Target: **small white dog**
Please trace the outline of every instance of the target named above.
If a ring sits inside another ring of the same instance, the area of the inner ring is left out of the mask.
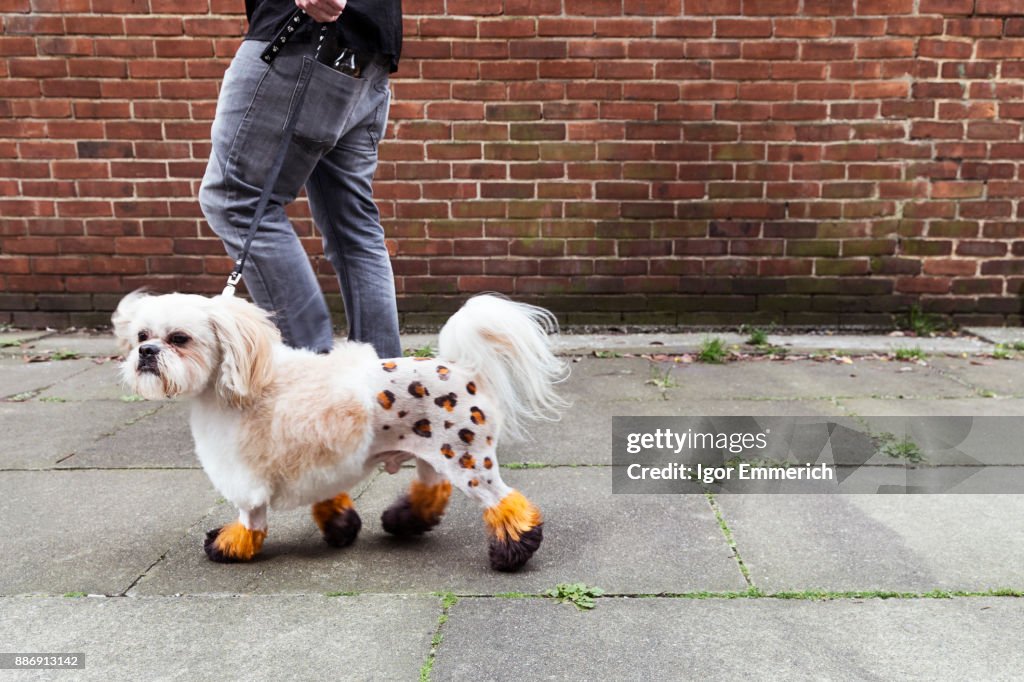
[[[267,509],[312,505],[312,514],[327,543],[340,548],[352,544],[362,525],[347,492],[382,463],[393,474],[404,460],[416,457],[418,481],[381,516],[385,530],[396,535],[420,535],[440,522],[453,484],[482,505],[490,537],[490,566],[507,572],[523,566],[543,540],[541,513],[521,494],[501,481],[495,450],[500,436],[520,434],[526,418],[555,418],[562,403],[551,388],[565,367],[550,351],[546,331],[555,323],[552,314],[540,308],[488,295],[472,298],[448,320],[439,336],[439,358],[379,358],[368,344],[340,342],[328,356],[286,347],[265,311],[234,297],[175,294],[153,296],[137,292],[124,297],[112,319],[126,357],[121,369],[125,383],[144,399],[192,397],[191,427],[199,460],[217,490],[239,509],[239,520],[208,532],[204,548],[210,559],[220,562],[249,561],[259,552],[267,532]]]

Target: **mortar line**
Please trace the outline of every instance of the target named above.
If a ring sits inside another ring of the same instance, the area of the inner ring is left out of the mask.
[[[431,678],[431,672],[438,652],[443,641],[444,635],[443,631],[445,625],[449,619],[449,614],[451,607],[457,603],[459,597],[451,592],[441,594],[441,613],[438,618],[437,625],[431,640],[430,649],[425,660],[420,669],[419,674],[420,682],[430,682]]]
[[[976,385],[955,373],[949,369],[945,369],[932,365],[940,375],[953,381],[973,391],[976,396],[980,399],[991,399],[983,395],[984,389]],[[1016,397],[1020,394],[1015,393],[1000,397]]]
[[[222,503],[218,501],[212,506],[199,518],[194,522],[188,526],[182,535],[177,540],[170,543],[161,555],[137,576],[134,581],[117,596],[126,597],[131,590],[154,568],[163,561],[173,548],[185,540],[194,529],[202,525],[205,520],[211,516]]]
[[[149,410],[118,424],[112,425],[112,430],[100,434],[87,445],[95,445],[113,437],[125,429],[141,421],[157,414],[166,408],[166,405],[158,405]],[[59,464],[70,459],[78,454],[78,449],[56,460],[53,464]]]
[[[0,402],[17,404],[23,402],[28,402],[35,399],[39,394],[52,388],[59,384],[74,378],[90,369],[92,367],[86,366],[81,369],[69,375],[44,386],[17,393],[7,394],[0,396]],[[32,397],[26,400],[11,400],[12,397],[26,393],[31,393]],[[59,360],[54,361],[46,361],[49,362],[64,362]],[[77,359],[86,359],[84,358],[74,358]]]
[[[740,571],[749,587],[750,591],[759,593],[758,589],[751,578],[750,573],[738,551],[734,538],[730,529],[723,516],[713,493],[705,493],[705,496],[718,522],[720,528],[727,543],[731,550]]]

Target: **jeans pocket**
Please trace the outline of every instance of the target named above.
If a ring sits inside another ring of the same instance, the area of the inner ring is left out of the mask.
[[[346,122],[350,116],[366,84],[364,80],[350,76],[307,57],[309,71],[309,77],[304,100],[301,104],[301,109],[294,114],[298,116],[296,123],[295,135],[298,140],[308,145],[324,150],[331,149],[342,134]]]

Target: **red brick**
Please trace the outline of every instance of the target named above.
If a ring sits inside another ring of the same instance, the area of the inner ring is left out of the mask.
[[[978,14],[988,14],[1004,16],[1007,15],[1020,15],[1024,14],[1024,7],[1019,3],[1014,0],[976,0],[975,12]]]
[[[459,293],[492,289],[559,298],[578,315],[611,310],[617,319],[721,319],[722,311],[766,312],[804,321],[845,308],[851,321],[873,309],[889,315],[924,293],[932,309],[1020,321],[1003,293],[1024,283],[1024,214],[1017,208],[1024,115],[1024,13],[1004,3],[968,0],[902,0],[575,0],[515,0],[406,1],[406,48],[375,188],[403,300],[423,314],[456,308]],[[159,290],[216,291],[229,264],[193,199],[205,165],[218,85],[241,37],[242,9],[226,0],[153,0],[101,0],[48,0],[0,0],[8,12],[0,42],[0,72],[7,96],[0,109],[0,191],[19,197],[0,200],[0,286],[18,294],[73,291],[82,313],[96,294],[112,299],[130,287],[151,283]],[[320,247],[304,199],[290,209],[305,247],[316,255]],[[315,264],[325,286],[333,284],[333,273],[319,255]],[[17,253],[17,249],[53,248],[62,253]]]

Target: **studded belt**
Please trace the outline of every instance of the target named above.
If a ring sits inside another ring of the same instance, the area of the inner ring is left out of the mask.
[[[360,52],[340,46],[337,41],[338,29],[336,22],[319,24],[314,47],[314,59],[350,76],[359,77],[363,69],[370,64],[376,62],[383,64],[390,63],[390,59],[381,54]],[[303,10],[296,10],[278,31],[262,53],[261,60],[270,65],[289,41],[293,39],[296,33],[308,16]]]
[[[291,39],[295,32],[301,25],[308,16],[302,9],[296,9],[271,41],[261,55],[261,59],[270,65],[284,46]]]

